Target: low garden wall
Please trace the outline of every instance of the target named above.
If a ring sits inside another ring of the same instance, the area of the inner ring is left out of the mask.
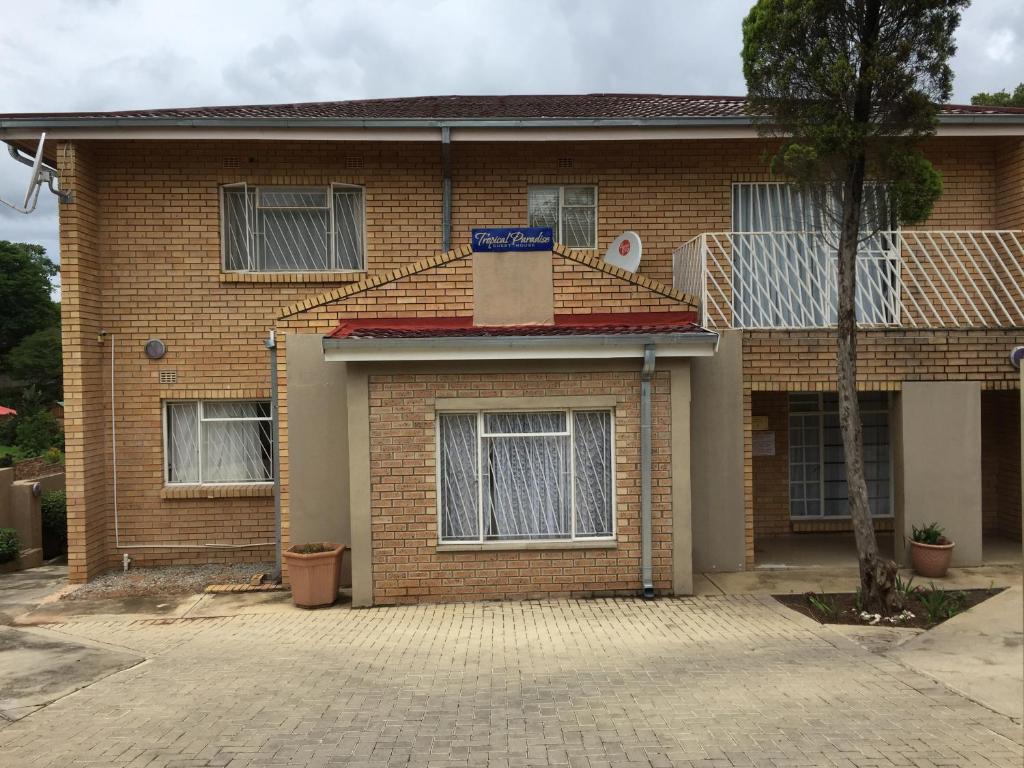
[[[15,560],[0,564],[0,570],[17,570],[39,566],[43,560],[43,537],[42,504],[44,493],[65,490],[65,473],[61,471],[35,478],[17,479],[16,468],[2,468],[0,472],[0,529],[14,529],[20,544],[20,556]]]

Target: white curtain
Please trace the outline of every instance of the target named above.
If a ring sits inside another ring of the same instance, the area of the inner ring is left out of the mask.
[[[440,492],[442,509],[441,522],[443,540],[475,540],[479,539],[478,494],[479,473],[477,451],[477,414],[453,414],[440,415],[440,471],[441,487]]]
[[[443,414],[439,416],[441,540],[523,540],[569,538],[573,535],[572,501],[575,489],[575,534],[580,537],[596,537],[612,535],[612,491],[611,414],[607,411],[582,411],[572,414],[574,438],[570,437],[566,412],[507,413],[467,414]],[[477,433],[482,420],[483,433]]]
[[[573,413],[576,526],[576,536],[608,536],[612,535],[611,428],[611,413],[606,411],[581,411]]]
[[[197,401],[168,403],[166,407],[168,440],[167,471],[168,481],[172,483],[198,483],[200,479],[199,475],[198,434],[199,426]]]

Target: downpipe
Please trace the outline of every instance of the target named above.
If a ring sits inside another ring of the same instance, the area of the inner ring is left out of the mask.
[[[640,408],[641,486],[641,562],[642,594],[645,599],[654,599],[652,559],[652,473],[651,469],[652,449],[651,380],[655,370],[656,352],[653,343],[644,346],[643,366],[641,372]]]

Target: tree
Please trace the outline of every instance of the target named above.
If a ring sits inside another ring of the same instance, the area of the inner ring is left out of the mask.
[[[1021,82],[1014,90],[1011,94],[1004,89],[997,92],[990,93],[982,92],[974,95],[971,99],[971,105],[1003,107],[1024,107],[1024,82]]]
[[[926,219],[942,190],[941,177],[919,149],[921,141],[935,132],[938,105],[950,97],[953,75],[948,63],[955,50],[953,35],[968,0],[758,0],[743,22],[743,61],[749,108],[763,134],[778,139],[780,146],[770,162],[772,170],[809,190],[826,191],[818,200],[836,199],[838,287],[837,314],[837,386],[851,519],[855,534],[863,599],[873,608],[888,615],[901,609],[901,597],[895,588],[896,564],[879,555],[870,513],[863,461],[862,428],[857,397],[856,265],[865,183],[868,178],[885,184],[896,223],[911,224]]]
[[[0,240],[0,360],[27,335],[54,325],[59,321],[59,305],[51,299],[51,278],[59,272],[58,267],[46,257],[44,248],[40,245],[11,242]]]
[[[62,392],[62,352],[60,326],[56,325],[33,333],[25,337],[11,350],[6,359],[6,369],[13,378],[25,382],[30,382],[36,386],[48,401],[59,400]]]

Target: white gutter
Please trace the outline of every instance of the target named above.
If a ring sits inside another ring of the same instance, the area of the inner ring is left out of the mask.
[[[602,118],[476,119],[350,119],[328,118],[256,118],[80,117],[53,115],[0,118],[0,140],[35,139],[41,130],[48,131],[52,139],[113,139],[134,138],[154,140],[206,139],[377,141],[442,141],[442,130],[449,130],[451,141],[521,141],[739,138],[758,137],[756,120],[743,116],[606,119]],[[952,114],[939,116],[937,135],[1024,135],[1024,114]]]
[[[323,338],[324,360],[330,362],[377,362],[390,363],[432,361],[526,360],[617,359],[644,357],[645,347],[656,344],[659,356],[672,358],[712,356],[716,350],[719,338],[718,333],[703,330],[676,334],[626,334],[563,336],[430,337],[420,338]]]

